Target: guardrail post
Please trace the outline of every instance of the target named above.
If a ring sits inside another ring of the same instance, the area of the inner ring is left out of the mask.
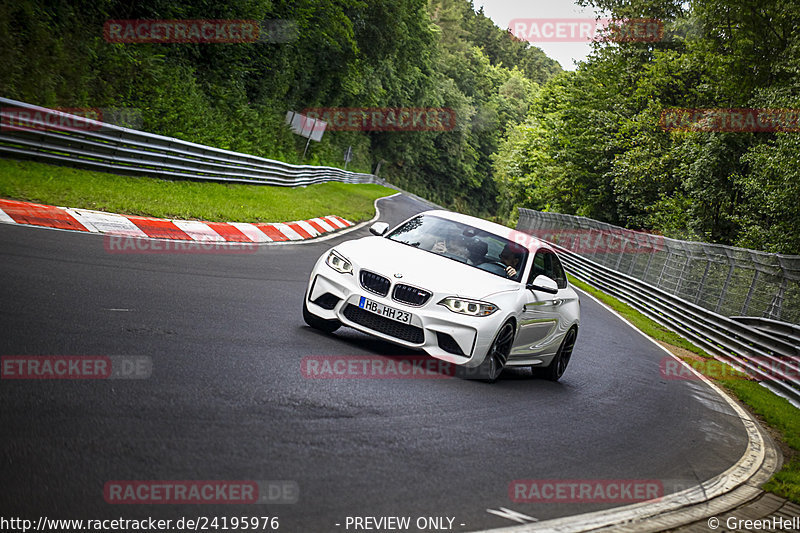
[[[642,278],[646,282],[647,278],[650,268],[652,261],[653,256],[657,253],[654,248],[651,248],[651,250],[648,255],[648,259],[647,262]]]
[[[755,269],[753,278],[742,308],[741,313],[742,316],[748,316],[747,313],[750,302],[755,289],[755,286],[758,280],[760,271]]]
[[[593,259],[598,260],[596,247],[591,247],[593,246],[594,238],[593,236],[594,228],[590,227],[589,230],[588,239],[588,243],[591,250],[591,255]],[[588,255],[590,254],[584,251],[584,255]]]
[[[636,258],[631,260],[630,265],[628,269],[628,275],[632,275],[633,273],[634,268],[638,260],[638,255],[633,257],[635,257]],[[638,249],[637,252],[638,254]]]
[[[765,313],[766,317],[775,320],[780,320],[785,289],[786,289],[787,280],[784,276],[778,291],[774,296],[770,305]]]
[[[735,266],[735,262],[732,261],[730,265],[728,273],[715,308],[715,312],[719,313],[721,308],[722,302],[725,299],[727,290],[734,271]]]
[[[700,297],[703,292],[711,264],[711,260],[707,256],[706,260],[706,264],[705,269],[695,296],[693,303],[698,304]]]
[[[674,294],[679,295],[682,284],[683,279],[683,275],[687,268],[689,263],[689,256],[687,253],[683,266],[680,271]]]
[[[660,288],[667,264],[670,260],[671,256],[672,255],[670,251],[668,251],[665,260],[658,278],[656,282],[656,287]]]
[[[624,253],[624,250],[625,242],[621,237],[620,239],[621,247],[619,255],[615,266],[615,270],[619,270],[620,268]]]

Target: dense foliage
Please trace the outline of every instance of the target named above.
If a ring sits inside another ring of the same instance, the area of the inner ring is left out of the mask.
[[[453,131],[405,132],[327,132],[321,143],[313,143],[305,162],[343,166],[343,150],[352,145],[354,158],[348,168],[372,172],[380,163],[380,175],[405,188],[460,210],[512,220],[517,206],[579,214],[629,227],[658,231],[667,235],[800,254],[800,132],[664,131],[658,120],[668,108],[800,108],[800,0],[584,0],[620,19],[649,18],[664,21],[665,37],[655,42],[601,42],[576,72],[565,72],[541,51],[498,27],[468,0],[234,0],[220,4],[206,0],[74,1],[19,0],[0,4],[0,95],[49,106],[124,107],[141,110],[144,130],[297,163],[301,161],[306,140],[291,133],[284,123],[285,111],[319,107],[442,107],[454,110],[458,121]],[[297,31],[289,41],[236,44],[112,44],[103,39],[102,26],[109,19],[198,19],[290,20]]]
[[[380,162],[380,176],[434,200],[466,210],[487,214],[495,210],[498,191],[491,174],[491,158],[508,126],[522,121],[538,85],[562,69],[539,49],[513,38],[464,0],[233,0],[224,2],[201,0],[143,0],[131,3],[118,0],[18,0],[0,3],[0,95],[46,106],[77,107],[120,107],[140,109],[143,130],[296,163],[301,162],[305,140],[291,133],[284,123],[285,112],[312,107],[447,107],[457,111],[457,127],[451,132],[327,132],[319,145],[313,142],[305,163],[342,165],[343,150],[352,145],[354,157],[348,168],[372,172]],[[287,41],[228,44],[111,44],[103,38],[103,26],[108,19],[242,19],[291,21],[295,38]]]
[[[620,18],[656,18],[665,22],[665,37],[657,42],[600,43],[578,70],[554,77],[539,91],[523,124],[511,128],[495,158],[494,173],[504,194],[504,211],[510,215],[516,205],[577,214],[631,227],[660,231],[667,235],[795,254],[800,252],[800,132],[667,131],[658,124],[663,110],[673,108],[800,108],[800,3],[794,0],[584,0]]]

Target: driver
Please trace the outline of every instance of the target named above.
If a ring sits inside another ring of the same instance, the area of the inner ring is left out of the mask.
[[[499,256],[500,260],[506,267],[506,273],[509,278],[514,278],[517,276],[523,254],[522,248],[518,245],[513,243],[508,243],[503,249]]]

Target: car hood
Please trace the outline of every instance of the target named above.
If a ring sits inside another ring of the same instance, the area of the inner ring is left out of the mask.
[[[468,298],[481,299],[495,293],[519,289],[521,284],[462,263],[382,237],[366,237],[361,239],[345,242],[334,248],[352,262],[356,270],[366,269],[390,278],[393,283],[400,282],[426,289],[438,293]],[[394,274],[401,274],[403,278],[397,278]]]

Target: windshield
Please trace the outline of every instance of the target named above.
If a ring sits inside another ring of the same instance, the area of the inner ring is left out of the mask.
[[[528,253],[525,248],[507,239],[465,224],[429,215],[419,215],[398,227],[386,237],[391,240],[421,249],[511,280],[520,281]]]

